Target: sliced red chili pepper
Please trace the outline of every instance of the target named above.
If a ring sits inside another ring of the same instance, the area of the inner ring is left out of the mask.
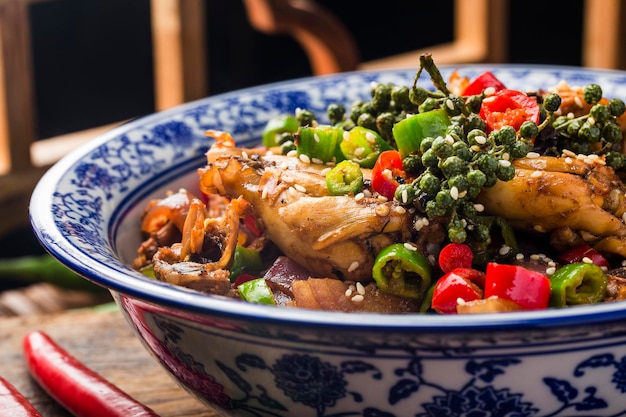
[[[457,305],[460,301],[465,302],[480,299],[483,297],[482,285],[484,284],[484,273],[475,269],[467,268],[458,268],[449,272],[440,278],[435,285],[432,296],[431,307],[438,312],[445,314],[457,314]]]
[[[525,121],[532,121],[539,124],[540,114],[540,109],[536,100],[530,97],[521,91],[508,89],[503,89],[488,97],[483,100],[480,110],[480,117],[485,121],[489,131],[496,130],[508,125],[518,130]]]
[[[80,417],[117,417],[140,416],[159,417],[156,413],[146,406],[138,402],[72,356],[46,334],[39,331],[34,331],[27,334],[23,340],[23,350],[28,369],[33,377],[47,393],[75,416]]]
[[[610,267],[609,261],[599,252],[587,244],[581,244],[570,249],[560,254],[558,258],[562,262],[570,264],[571,263],[584,262],[584,258],[591,259],[592,263],[598,266]]]
[[[481,94],[485,89],[490,87],[494,89],[494,91],[498,91],[507,88],[493,73],[489,71],[485,71],[474,79],[464,90],[462,94],[463,96],[467,96]]]
[[[0,376],[0,416],[13,417],[43,417],[28,400],[9,382]]]
[[[517,304],[525,310],[547,309],[550,298],[550,281],[548,277],[539,272],[530,270],[516,265],[500,264],[492,262],[487,264],[485,279],[484,296],[487,298],[493,296],[509,300]]]
[[[471,249],[468,245],[461,243],[453,243],[448,244],[440,251],[438,261],[441,270],[445,273],[449,272],[457,268],[471,268],[473,260],[473,253]]]
[[[249,215],[242,220],[244,224],[250,231],[255,237],[259,237],[261,234],[261,232],[257,226],[255,217],[253,215]]]
[[[381,153],[375,163],[371,175],[371,185],[374,190],[391,201],[399,184],[397,177],[405,178],[406,174],[403,169],[401,156],[399,152],[395,150],[388,150]]]

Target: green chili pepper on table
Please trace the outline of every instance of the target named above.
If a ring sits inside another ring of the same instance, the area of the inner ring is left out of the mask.
[[[404,243],[398,243],[388,246],[379,252],[375,260],[372,272],[372,277],[376,282],[379,289],[383,292],[397,295],[402,297],[415,299],[419,300],[424,298],[431,285],[431,276],[430,265],[426,257],[416,250],[407,248]]]
[[[550,306],[555,307],[562,307],[574,305],[591,304],[597,303],[603,300],[606,290],[608,282],[608,277],[600,267],[594,264],[581,262],[564,265],[560,268],[550,277],[551,289]]]

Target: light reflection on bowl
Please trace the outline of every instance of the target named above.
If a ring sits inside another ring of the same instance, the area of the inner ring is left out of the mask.
[[[149,352],[187,390],[213,408],[232,416],[363,416],[368,417],[465,415],[482,412],[486,415],[551,416],[626,415],[626,311],[621,303],[556,310],[475,316],[385,315],[320,312],[255,305],[199,293],[148,279],[128,266],[140,242],[139,217],[145,201],[170,189],[198,187],[195,169],[203,165],[203,153],[211,144],[204,134],[207,128],[229,131],[242,144],[256,143],[268,118],[302,107],[323,114],[328,103],[368,99],[370,82],[379,81],[410,85],[414,75],[412,70],[352,73],[291,81],[215,96],[131,122],[112,131],[68,155],[44,176],[31,197],[31,223],[45,249],[90,281],[110,289],[130,325]],[[626,97],[626,73],[557,67],[491,66],[460,66],[460,74],[472,77],[488,68],[510,87],[523,89],[553,86],[563,78],[575,86],[597,81],[609,96]],[[443,67],[444,76],[456,68]]]

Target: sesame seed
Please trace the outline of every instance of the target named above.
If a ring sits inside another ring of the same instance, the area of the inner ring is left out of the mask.
[[[243,159],[246,160],[250,159],[249,158],[249,157],[246,151],[242,151],[242,155],[241,153]]]
[[[394,209],[394,213],[395,212],[398,214],[404,214],[406,213],[406,209],[404,207],[400,206],[396,206]]]
[[[498,161],[499,165],[506,168],[507,167],[511,166],[511,162],[507,160],[502,159]]]
[[[354,302],[362,302],[364,300],[364,296],[359,294],[358,294],[354,296],[350,299]]]
[[[449,133],[445,138],[446,143],[453,145],[455,143],[455,139]]]
[[[450,194],[453,200],[457,200],[459,196],[459,192],[457,187],[456,186],[452,186],[450,190]]]
[[[505,152],[502,156],[502,160],[506,161],[510,161],[510,154]]]
[[[356,156],[360,156],[365,152],[365,148],[363,147],[359,147],[354,150],[354,155]]]
[[[488,87],[484,89],[483,93],[487,96],[493,95],[496,91],[497,90],[493,87]]]
[[[535,159],[533,158],[537,158],[541,155],[539,153],[535,152],[528,152],[526,156],[528,158]]]
[[[546,274],[549,275],[553,275],[556,271],[556,267],[549,267],[547,268],[546,269]]]
[[[499,254],[501,255],[505,255],[510,252],[511,249],[512,248],[507,245],[502,245],[499,250]]]
[[[310,157],[308,155],[304,154],[300,154],[299,156],[299,160],[304,163],[308,164],[311,163]]]
[[[574,96],[574,102],[576,105],[576,106],[581,108],[583,107],[583,103],[579,96]]]
[[[594,262],[588,257],[583,257],[582,260],[582,262],[587,264],[591,264]]]
[[[389,169],[384,169],[382,172],[382,174],[385,178],[390,180],[393,179],[393,174],[391,170]]]
[[[304,193],[307,191],[305,187],[299,184],[294,184],[293,188],[294,187],[297,191]]]
[[[537,178],[542,176],[543,175],[542,171],[537,170],[533,172],[530,176],[533,178]]]
[[[353,290],[352,286],[351,286],[347,288],[344,294],[346,297],[350,297],[352,294]]]
[[[365,295],[365,287],[361,284],[363,283],[357,282],[356,285],[356,289],[359,295]]]
[[[565,156],[572,157],[572,158],[576,157],[576,154],[573,152],[567,149],[564,149],[562,152],[563,155]]]
[[[350,139],[350,132],[348,131],[344,131],[343,136],[343,140],[345,141],[349,141]]]
[[[378,202],[384,203],[388,201],[388,198],[382,195],[377,195],[376,198]]]
[[[571,165],[573,162],[572,158],[571,157],[567,157],[565,158],[565,162],[567,165]]]
[[[401,195],[401,199],[402,203],[408,203],[408,191],[407,189],[403,189]]]
[[[312,158],[311,161],[313,164],[323,165],[324,163],[324,161],[318,158]]]
[[[484,136],[480,135],[475,137],[475,141],[480,145],[485,144],[487,142],[487,138]]]
[[[569,112],[566,116],[567,118],[572,119],[576,116],[574,114],[573,112]]]
[[[325,176],[331,169],[332,168],[329,167],[322,169],[320,172],[321,175]]]
[[[594,118],[590,116],[589,116],[587,120],[587,124],[588,123],[591,125],[595,125],[595,123],[596,123]]]
[[[479,146],[477,145],[472,145],[470,148],[471,150],[475,152],[479,152],[481,150]]]
[[[474,205],[474,209],[478,212],[483,212],[485,209],[484,205],[480,204],[481,203],[477,203],[475,204]]]
[[[292,157],[297,157],[297,150],[292,150],[287,153],[287,156]]]
[[[390,208],[388,206],[384,205],[380,205],[376,207],[375,211],[378,216],[383,217],[388,216],[390,212]]]
[[[410,242],[406,242],[402,245],[408,250],[413,251],[417,251],[417,249],[416,245]]]
[[[365,197],[364,193],[363,192],[359,192],[361,193],[356,194],[354,198],[355,201],[359,201],[364,199]]]
[[[515,257],[516,259],[516,260],[520,261],[524,259],[524,254],[522,253],[517,253]]]
[[[371,132],[367,132],[365,136],[366,140],[370,143],[375,143],[376,141],[376,135]]]
[[[290,184],[293,184],[295,181],[295,179],[289,175],[287,174],[283,174],[281,178],[283,182]]]
[[[445,104],[449,108],[447,109],[454,110],[454,104],[452,100],[448,99],[447,99]]]
[[[265,199],[267,197],[268,193],[269,192],[267,187],[263,187],[261,195],[261,199]]]
[[[355,261],[353,261],[350,265],[348,269],[348,272],[352,272],[354,271],[360,266],[359,262]]]
[[[467,190],[463,190],[465,191],[459,192],[458,197],[458,198],[462,198],[466,196],[468,191]]]

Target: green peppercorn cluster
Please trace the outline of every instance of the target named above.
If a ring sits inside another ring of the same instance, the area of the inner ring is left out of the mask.
[[[603,92],[600,86],[594,83],[586,85],[583,89],[583,98],[586,103],[591,106],[590,112],[577,118],[570,115],[561,115],[552,122],[552,126],[560,133],[559,149],[568,149],[576,153],[606,155],[606,164],[618,170],[626,166],[626,157],[620,151],[623,134],[616,119],[626,111],[626,104],[620,99],[614,98],[605,103],[601,103]]]
[[[487,133],[484,121],[471,112],[468,116],[462,113],[452,117],[445,136],[423,138],[419,151],[404,159],[404,169],[417,177],[412,182],[400,185],[396,192],[395,198],[402,204],[415,207],[422,211],[430,218],[447,218],[448,239],[453,242],[465,242],[471,232],[473,240],[489,243],[490,239],[490,230],[473,203],[474,198],[479,194],[482,188],[494,186],[497,180],[506,181],[511,180],[515,174],[515,169],[512,163],[513,159],[525,157],[532,148],[531,136],[539,128],[532,122],[527,122],[526,126],[517,133],[510,125]]]

